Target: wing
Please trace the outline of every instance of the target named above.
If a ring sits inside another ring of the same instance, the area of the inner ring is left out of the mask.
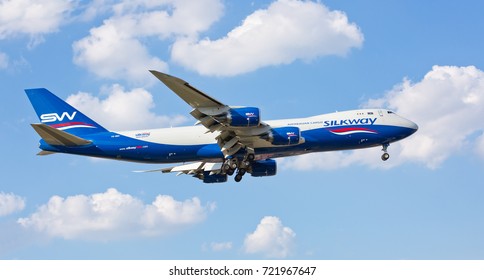
[[[212,183],[227,182],[227,175],[221,173],[222,167],[222,163],[196,162],[192,163],[176,166],[153,170],[137,171],[134,172],[159,172],[166,173],[177,172],[177,176],[184,174],[191,175],[197,178],[202,180],[206,183]]]
[[[269,154],[255,155],[256,148],[299,145],[305,142],[298,126],[272,127],[261,120],[259,108],[253,107],[241,107],[229,106],[211,97],[192,86],[184,80],[153,70],[149,71],[194,109],[189,113],[198,120],[196,124],[201,124],[207,128],[207,132],[216,134],[215,138],[225,158],[223,163],[217,163],[199,162],[161,169],[155,171],[168,172],[178,172],[178,174],[190,174],[202,180],[206,183],[225,182],[227,177],[237,173],[234,178],[236,182],[240,181],[245,173],[249,173],[254,177],[271,176],[276,174],[276,162],[270,158]]]
[[[189,83],[181,79],[156,71],[151,70],[149,71],[188,104],[194,109],[189,113],[198,120],[196,124],[201,124],[207,128],[207,133],[218,133],[216,139],[223,153],[226,158],[235,154],[244,147],[248,154],[253,154],[254,148],[268,144],[267,140],[270,138],[271,127],[260,120],[260,113],[258,108],[252,107],[239,107],[229,106],[211,97],[190,85]]]

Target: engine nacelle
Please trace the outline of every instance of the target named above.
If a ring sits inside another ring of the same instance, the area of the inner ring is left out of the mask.
[[[300,144],[303,140],[300,133],[300,129],[297,127],[281,127],[279,128],[275,128],[270,131],[268,135],[268,136],[264,138],[269,141],[271,144],[276,145],[293,145]]]
[[[222,183],[227,181],[227,175],[225,174],[212,174],[211,176],[209,171],[204,171],[203,182],[206,183]]]
[[[250,127],[259,126],[260,122],[260,112],[259,108],[253,107],[244,107],[240,108],[231,108],[227,113],[227,121],[230,126],[241,127]]]
[[[252,163],[251,168],[252,168],[251,173],[252,176],[256,177],[271,176],[276,175],[277,169],[277,165],[275,160],[271,159],[267,159],[267,160],[256,161]]]

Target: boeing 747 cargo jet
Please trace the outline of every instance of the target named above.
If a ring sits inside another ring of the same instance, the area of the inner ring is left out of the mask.
[[[46,155],[54,153],[63,153],[146,163],[180,163],[181,165],[148,171],[173,172],[190,175],[209,183],[226,182],[228,177],[235,174],[234,181],[239,182],[247,172],[256,177],[276,175],[276,158],[300,155],[310,153],[367,148],[381,146],[383,153],[381,157],[385,162],[389,157],[387,150],[390,143],[406,138],[416,132],[418,128],[416,124],[386,109],[362,109],[325,114],[303,118],[275,120],[262,120],[259,108],[251,107],[230,106],[215,99],[195,88],[184,80],[156,71],[149,71],[194,109],[190,113],[197,121],[195,126],[127,131],[109,131],[44,88],[30,89],[25,90],[41,122],[31,125],[41,137],[39,155]]]

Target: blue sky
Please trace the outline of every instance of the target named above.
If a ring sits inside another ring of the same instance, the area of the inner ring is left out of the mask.
[[[482,186],[484,163],[484,60],[482,56],[484,21],[480,13],[484,8],[482,1],[440,1],[438,5],[420,1],[297,1],[293,0],[237,2],[215,0],[193,1],[54,1],[24,0],[20,1],[0,1],[0,129],[1,160],[0,177],[0,259],[251,259],[268,258],[323,259],[484,259],[484,190]],[[66,155],[36,156],[38,137],[29,124],[38,121],[23,89],[44,86],[110,129],[151,128],[193,124],[188,106],[148,73],[149,68],[164,71],[184,79],[203,91],[228,104],[261,107],[264,119],[300,117],[364,107],[388,107],[419,124],[420,130],[410,138],[389,147],[391,159],[383,164],[380,149],[316,154],[278,160],[278,176],[262,178],[244,177],[243,182],[207,185],[191,177],[157,173],[139,174],[132,170],[160,168],[160,166],[101,160]],[[156,209],[164,209],[161,216],[153,214]]]

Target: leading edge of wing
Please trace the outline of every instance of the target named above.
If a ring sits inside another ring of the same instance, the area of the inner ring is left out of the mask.
[[[197,89],[193,87],[187,82],[179,78],[163,73],[153,70],[149,70],[151,73],[168,87],[193,108],[208,107],[222,107],[226,105]]]

